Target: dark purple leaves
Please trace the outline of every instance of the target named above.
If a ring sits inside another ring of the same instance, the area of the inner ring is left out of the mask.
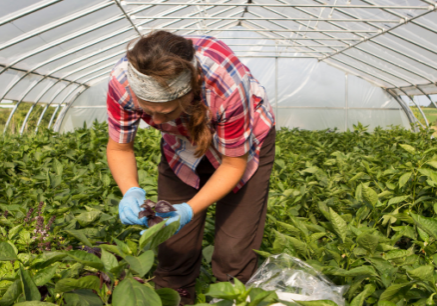
[[[163,221],[163,218],[162,218],[158,216],[154,216],[154,217],[148,219],[148,221],[149,227],[150,227],[159,223]]]
[[[165,213],[173,211],[176,211],[171,204],[166,201],[162,200],[161,200],[157,202],[155,207],[155,211],[159,213]]]
[[[145,200],[143,204],[140,206],[145,209],[141,211],[140,211],[138,215],[139,220],[140,219],[146,217],[148,222],[149,227],[150,227],[159,223],[163,221],[163,217],[156,216],[156,213],[167,213],[172,211],[176,211],[170,203],[166,201],[162,200],[161,200],[156,203],[150,200]]]
[[[141,211],[140,210],[139,217],[139,218],[146,217],[151,217],[155,215],[155,213],[152,208],[152,207],[146,205],[145,208],[145,210]],[[144,207],[144,204],[143,205]]]
[[[149,207],[151,208],[155,207],[155,202],[151,201],[153,200],[146,199],[148,200],[145,200],[141,206],[141,207],[145,208]]]

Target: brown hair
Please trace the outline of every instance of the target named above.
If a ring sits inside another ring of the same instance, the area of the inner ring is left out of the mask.
[[[192,41],[171,33],[164,31],[156,31],[140,38],[130,51],[128,45],[127,57],[129,62],[140,72],[154,78],[161,86],[165,87],[169,86],[166,81],[175,77],[187,69],[191,70],[192,74],[191,83],[193,93],[195,97],[189,109],[190,118],[188,127],[193,142],[197,147],[194,156],[199,157],[205,154],[211,144],[212,138],[211,132],[208,126],[209,118],[209,108],[202,102],[201,95],[202,81],[203,77],[200,70],[191,63],[194,57],[195,51]]]

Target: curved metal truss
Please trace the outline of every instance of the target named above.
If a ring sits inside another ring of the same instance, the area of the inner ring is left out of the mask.
[[[206,2],[202,0],[179,1],[175,0],[137,1],[103,0],[41,0],[25,8],[11,2],[1,4],[0,25],[0,61],[0,98],[18,101],[8,117],[4,130],[6,130],[19,105],[24,101],[33,102],[20,128],[22,134],[36,103],[46,103],[37,123],[36,132],[49,106],[56,103],[57,107],[50,121],[49,128],[53,123],[56,112],[64,105],[55,125],[55,130],[59,128],[68,110],[79,95],[95,82],[107,76],[112,66],[125,51],[127,43],[153,30],[162,29],[182,35],[197,34],[207,34],[218,37],[225,31],[256,33],[265,41],[274,41],[274,44],[265,45],[267,51],[253,53],[254,44],[244,43],[254,37],[239,37],[231,47],[238,47],[237,55],[241,57],[290,58],[312,58],[361,77],[383,88],[398,101],[410,120],[415,121],[410,108],[398,97],[407,96],[422,111],[411,96],[424,95],[437,107],[429,95],[437,93],[437,2],[430,0],[404,0],[401,5],[389,0],[302,0],[300,4],[290,0],[261,0],[255,4],[252,0],[222,0]]]

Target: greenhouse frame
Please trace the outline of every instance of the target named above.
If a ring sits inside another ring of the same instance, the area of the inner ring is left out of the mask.
[[[5,120],[2,130],[22,133],[28,130],[28,122],[34,119],[33,131],[46,126],[62,133],[95,121],[106,121],[106,94],[109,72],[126,51],[128,43],[152,31],[161,29],[180,35],[208,35],[223,40],[250,69],[254,75],[266,89],[277,118],[277,126],[312,130],[329,129],[347,130],[359,122],[371,127],[397,125],[409,128],[410,124],[418,121],[408,104],[416,106],[426,125],[430,125],[417,99],[425,99],[436,108],[437,80],[437,2],[429,0],[264,0],[255,2],[251,0],[190,1],[48,0],[3,1],[0,16],[0,104]],[[15,118],[22,114],[22,119]]]

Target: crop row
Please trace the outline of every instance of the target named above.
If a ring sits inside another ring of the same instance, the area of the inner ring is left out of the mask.
[[[416,133],[395,127],[387,130],[377,129],[369,134],[361,124],[348,132],[281,130],[277,137],[275,166],[272,173],[267,223],[259,258],[283,252],[300,258],[322,272],[338,285],[350,285],[345,297],[349,305],[433,305],[436,292],[437,237],[436,200],[437,174],[437,151],[430,131],[422,130]],[[173,228],[155,226],[148,236],[139,236],[142,226],[123,226],[118,219],[118,204],[121,194],[110,174],[106,160],[107,128],[105,124],[96,124],[62,135],[46,130],[35,136],[6,136],[1,138],[0,167],[0,306],[37,299],[56,304],[78,305],[129,304],[129,300],[120,292],[138,292],[134,300],[141,301],[141,294],[151,297],[145,304],[170,306],[178,302],[178,294],[171,290],[153,290],[152,273],[156,265],[156,246],[172,234]],[[237,284],[209,285],[215,281],[210,265],[214,242],[214,207],[209,210],[205,231],[202,270],[196,285],[199,303],[204,303],[214,296],[232,296],[242,303],[250,293]],[[156,201],[157,179],[157,164],[160,158],[158,131],[146,129],[138,131],[135,144],[140,184],[146,190],[151,200]],[[275,299],[265,293],[255,292],[270,301]]]

